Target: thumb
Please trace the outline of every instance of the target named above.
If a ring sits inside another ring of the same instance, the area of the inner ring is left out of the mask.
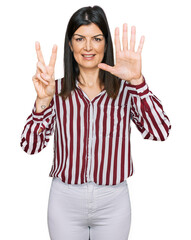
[[[103,70],[107,71],[111,73],[113,72],[113,67],[110,66],[104,63],[100,63],[99,65],[98,63],[98,67]]]

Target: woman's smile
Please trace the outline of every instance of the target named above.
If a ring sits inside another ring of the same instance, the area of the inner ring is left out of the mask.
[[[90,60],[95,59],[93,58],[97,55],[95,54],[82,54],[82,55],[84,59],[89,61]]]

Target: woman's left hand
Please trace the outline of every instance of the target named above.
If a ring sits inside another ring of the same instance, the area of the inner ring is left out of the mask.
[[[122,38],[123,48],[122,50],[121,47],[119,32],[119,28],[115,28],[115,38],[116,60],[116,65],[112,67],[104,63],[101,63],[97,66],[100,68],[111,73],[112,74],[122,79],[127,81],[131,84],[136,85],[140,84],[143,82],[143,78],[141,70],[141,54],[144,42],[144,36],[141,37],[139,45],[137,51],[135,51],[136,33],[136,27],[132,25],[131,29],[130,46],[128,46],[128,29],[127,24],[123,24],[123,34]]]

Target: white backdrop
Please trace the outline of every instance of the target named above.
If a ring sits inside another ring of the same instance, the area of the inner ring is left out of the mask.
[[[20,146],[20,137],[26,119],[31,112],[36,96],[32,81],[32,77],[35,72],[36,62],[35,41],[40,41],[45,59],[48,63],[51,52],[51,48],[55,42],[58,46],[58,54],[55,73],[57,79],[63,76],[63,50],[65,29],[70,16],[79,8],[86,6],[100,5],[105,10],[113,36],[114,28],[126,22],[130,25],[137,25],[137,42],[142,34],[146,37],[142,56],[143,62],[143,73],[152,92],[162,101],[164,108],[172,123],[172,130],[166,142],[154,142],[147,140],[143,140],[140,134],[132,123],[132,152],[135,170],[134,175],[128,179],[132,210],[132,221],[129,239],[164,240],[190,240],[191,198],[190,188],[191,180],[191,171],[190,142],[191,129],[190,119],[191,115],[190,102],[191,29],[190,24],[191,20],[190,13],[189,1],[163,0],[158,1],[146,0],[123,0],[111,1],[95,0],[49,1],[37,0],[29,1],[19,0],[15,1],[11,0],[0,4],[1,36],[0,40],[1,68],[1,118],[1,142],[0,205],[0,239],[6,240],[15,239],[23,240],[44,239],[49,239],[47,224],[47,206],[51,179],[48,175],[51,167],[53,154],[53,137],[46,149],[36,156],[30,156],[23,152]]]

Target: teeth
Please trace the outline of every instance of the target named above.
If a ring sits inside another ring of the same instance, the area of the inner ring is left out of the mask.
[[[85,57],[93,57],[95,55],[82,55]]]

